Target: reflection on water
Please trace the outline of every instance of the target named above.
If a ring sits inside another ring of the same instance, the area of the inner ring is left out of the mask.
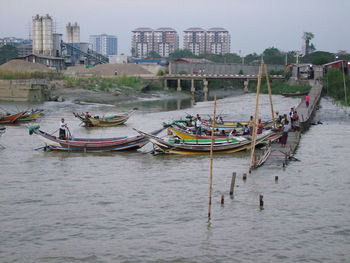
[[[154,111],[168,111],[179,110],[193,107],[197,102],[201,102],[205,101],[204,95],[198,95],[192,96],[188,94],[184,97],[177,98],[175,99],[171,98],[171,99],[168,98],[156,100],[146,100],[123,104],[123,107],[128,108],[136,108],[147,111],[151,110]],[[217,99],[227,98],[225,97],[241,95],[243,91],[236,89],[230,89],[228,90],[211,90],[208,95],[207,100],[210,101],[214,100],[215,95]]]

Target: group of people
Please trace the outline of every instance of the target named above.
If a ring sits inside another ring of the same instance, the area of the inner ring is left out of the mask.
[[[297,112],[294,108],[291,108],[289,115],[285,114],[283,116],[278,114],[276,111],[277,117],[276,123],[280,126],[277,127],[282,130],[282,136],[280,139],[280,143],[282,147],[285,147],[287,142],[288,136],[288,132],[291,131],[299,131],[300,127],[299,116]]]

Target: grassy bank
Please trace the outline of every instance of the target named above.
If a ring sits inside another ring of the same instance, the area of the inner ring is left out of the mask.
[[[65,76],[64,78],[66,87],[79,87],[91,90],[98,91],[108,92],[119,91],[119,92],[124,91],[133,91],[137,92],[141,90],[143,83],[141,79],[137,77],[123,76],[115,77],[111,78],[93,77],[77,77]]]
[[[296,92],[302,93],[307,92],[311,89],[311,85],[291,85],[282,80],[274,80],[270,83],[272,95],[273,94],[277,94],[290,93],[298,93]],[[260,92],[266,94],[268,93],[268,87],[266,81],[267,80],[263,80],[261,85]],[[249,85],[249,90],[253,92],[256,92],[257,83],[255,82],[250,82]]]
[[[0,69],[0,79],[9,80],[15,80],[34,79],[41,79],[54,80],[63,79],[63,75],[61,73],[53,72],[41,72],[37,71],[33,72],[27,72],[13,71]]]
[[[345,76],[342,72],[336,69],[332,69],[327,72],[323,79],[324,88],[323,91],[324,95],[330,96],[339,102],[343,105],[348,106],[350,106],[350,78],[349,76]],[[344,79],[345,81],[345,88],[344,85]],[[347,95],[345,99],[345,94]]]

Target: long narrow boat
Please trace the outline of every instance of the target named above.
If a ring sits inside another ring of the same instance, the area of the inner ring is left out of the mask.
[[[12,115],[4,116],[0,117],[0,123],[3,124],[13,123],[17,121],[20,117],[24,115],[27,112],[20,112]]]
[[[151,134],[148,134],[138,130],[137,131],[142,135],[149,139],[158,150],[163,153],[182,154],[182,155],[191,154],[209,154],[211,145],[210,140],[206,139],[205,138],[206,142],[199,140],[197,144],[195,140],[191,142],[171,141],[163,139]],[[251,140],[244,138],[233,140],[228,142],[222,141],[219,143],[215,142],[213,146],[213,152],[217,154],[220,153],[232,153],[248,149],[250,149],[251,145]],[[274,140],[280,137],[280,135],[268,129],[258,136],[257,145],[266,142]]]
[[[211,139],[211,136],[206,136],[208,135],[203,136],[199,136],[195,134],[189,132],[189,131],[179,128],[178,128],[174,126],[170,126],[172,127],[168,127],[169,132],[170,132],[174,135],[175,135],[181,139],[186,139],[184,140],[193,139]],[[221,136],[213,136],[216,138],[226,138],[229,136],[223,136],[219,135]]]
[[[135,111],[131,111],[125,114],[117,114],[110,116],[98,117],[100,116],[88,116],[85,114],[72,113],[79,119],[84,123],[85,127],[104,127],[115,126],[120,125],[125,123]]]
[[[43,114],[43,110],[32,110],[27,112],[19,118],[16,120],[20,122],[27,121],[33,121],[35,120]]]
[[[74,137],[67,140],[62,140],[55,136],[53,136],[39,129],[41,127],[37,125],[29,128],[29,133],[37,135],[46,145],[45,147],[50,150],[69,151],[92,152],[106,152],[113,151],[132,150],[140,148],[149,142],[146,137],[142,135],[133,136],[127,137],[128,136],[109,138],[76,138]],[[151,134],[155,135],[163,130],[163,128],[158,130],[151,133]]]

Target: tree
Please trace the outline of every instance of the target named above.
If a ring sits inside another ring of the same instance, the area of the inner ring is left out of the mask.
[[[186,49],[181,49],[177,50],[170,54],[169,57],[174,59],[177,58],[194,58],[196,57],[190,50]]]
[[[315,51],[315,46],[309,42],[314,38],[314,34],[311,32],[304,32],[303,34],[303,38],[305,41],[305,55],[307,55],[312,52]]]
[[[18,57],[18,53],[17,48],[11,45],[5,45],[1,47],[0,48],[0,64],[6,63],[8,61],[14,58]]]
[[[270,64],[278,64],[282,65],[285,64],[285,53],[274,47],[269,48],[265,49],[262,55],[265,62],[265,63]]]
[[[161,58],[161,56],[155,51],[150,51],[148,55],[148,58]]]
[[[134,47],[132,47],[131,50],[131,54],[134,58],[136,55],[136,51]]]
[[[260,63],[261,57],[261,55],[258,55],[258,54],[254,52],[255,53],[249,54],[248,55],[244,57],[245,63],[253,63],[255,62]]]
[[[317,51],[312,53],[301,58],[301,62],[304,63],[310,63],[318,65],[321,65],[335,60],[335,54],[329,52],[321,51]]]

